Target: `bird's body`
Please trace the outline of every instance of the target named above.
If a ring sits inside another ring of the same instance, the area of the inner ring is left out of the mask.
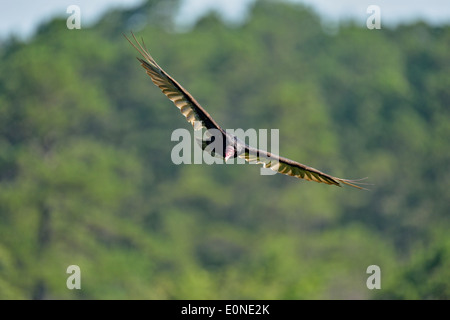
[[[263,150],[254,148],[246,144],[235,136],[223,130],[198,102],[194,99],[190,93],[186,90],[174,79],[161,68],[152,57],[143,45],[139,43],[133,33],[133,38],[136,42],[137,46],[126,37],[131,44],[145,59],[138,58],[155,85],[159,87],[162,91],[176,106],[186,118],[188,122],[192,124],[194,130],[206,129],[207,131],[214,132],[209,136],[219,135],[223,143],[218,148],[214,148],[214,155],[222,157],[226,161],[231,158],[239,157],[244,159],[249,162],[262,164],[266,167],[280,173],[311,181],[314,181],[338,186],[342,183],[356,188],[365,189],[357,184],[360,184],[359,180],[352,180],[337,178],[322,172],[316,169],[286,158],[284,158]],[[207,150],[212,141],[202,141],[202,149]]]

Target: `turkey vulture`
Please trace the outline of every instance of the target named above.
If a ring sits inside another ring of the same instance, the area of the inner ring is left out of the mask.
[[[222,137],[222,147],[215,152],[226,161],[230,158],[240,157],[251,163],[258,163],[263,164],[265,168],[270,168],[276,172],[306,180],[338,186],[342,183],[360,189],[366,189],[359,185],[365,185],[358,180],[351,180],[334,177],[316,169],[266,151],[254,148],[246,144],[235,136],[222,129],[209,114],[194,98],[190,93],[186,90],[174,79],[159,66],[149,53],[142,40],[141,45],[132,32],[135,45],[130,39],[124,35],[129,42],[145,59],[137,58],[145,69],[155,85],[159,87],[162,91],[176,106],[191,124],[195,130],[199,130],[203,128],[209,131],[219,132]],[[203,141],[202,144],[203,149],[207,148],[208,143]]]

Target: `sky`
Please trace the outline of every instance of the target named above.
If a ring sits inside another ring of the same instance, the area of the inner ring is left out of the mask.
[[[311,7],[325,19],[331,21],[338,21],[349,18],[364,23],[369,16],[366,9],[371,5],[379,5],[381,12],[381,23],[392,26],[401,23],[405,23],[420,19],[435,25],[444,24],[450,24],[450,0],[338,0],[288,0],[303,3]],[[5,38],[12,34],[24,38],[31,36],[39,24],[56,16],[67,17],[71,14],[65,12],[70,5],[78,5],[81,10],[81,19],[88,24],[94,22],[107,10],[114,7],[121,7],[126,8],[136,6],[145,0],[38,0],[34,1],[26,0],[18,0],[10,1],[2,0],[0,6],[0,38]],[[218,10],[227,21],[237,22],[242,21],[246,14],[249,5],[256,0],[181,0],[182,4],[177,20],[181,27],[189,27],[199,17],[211,10]]]

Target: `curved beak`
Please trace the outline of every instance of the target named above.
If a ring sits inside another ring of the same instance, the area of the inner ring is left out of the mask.
[[[227,162],[229,158],[233,157],[235,152],[233,147],[231,146],[227,146],[225,150],[225,158],[224,156],[225,162]]]

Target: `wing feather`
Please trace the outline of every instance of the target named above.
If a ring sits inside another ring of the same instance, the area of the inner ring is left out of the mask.
[[[311,181],[333,185],[340,186],[341,183],[360,189],[368,190],[360,185],[366,185],[367,184],[359,182],[361,180],[351,180],[334,177],[318,170],[286,158],[284,158],[266,151],[257,149],[247,146],[244,151],[239,157],[244,159],[250,163],[264,164],[263,166],[279,173]]]
[[[200,105],[192,96],[192,95],[160,67],[149,53],[144,44],[140,44],[132,32],[133,38],[136,44],[132,42],[129,38],[124,35],[125,37],[136,50],[141,54],[144,59],[137,58],[145,69],[147,73],[151,78],[154,84],[159,87],[164,94],[170,99],[186,118],[187,121],[193,126],[194,130],[199,130],[203,128],[210,129],[216,129],[225,134],[224,131],[204,109]]]

